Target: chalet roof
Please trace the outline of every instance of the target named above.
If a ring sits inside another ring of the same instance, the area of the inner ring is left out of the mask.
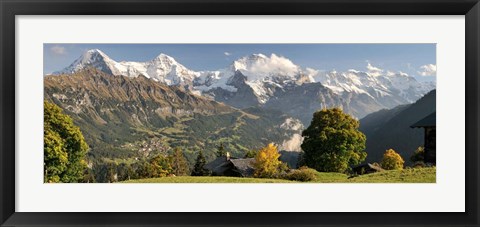
[[[383,171],[384,169],[379,166],[371,164],[372,163],[363,163],[352,167],[353,170],[358,169],[368,167],[371,169],[373,169],[377,171]]]
[[[434,112],[422,119],[410,126],[411,128],[428,127],[436,126],[436,112]]]
[[[254,172],[253,164],[254,160],[254,158],[247,158],[245,159],[230,159],[230,161],[240,173],[241,175],[246,176],[252,176]]]
[[[239,173],[240,175],[245,176],[252,176],[254,172],[253,164],[254,158],[238,159],[240,158],[233,158],[227,159],[224,155],[223,157],[219,157],[205,165],[205,168],[217,174],[221,174],[231,168],[234,167],[234,171]]]
[[[379,166],[368,163],[368,166],[372,169],[376,170],[377,171],[383,171],[384,169]]]
[[[227,163],[227,158],[224,156],[220,157],[218,157],[214,160],[210,162],[205,165],[205,168],[212,171],[217,167],[223,165],[226,161]]]

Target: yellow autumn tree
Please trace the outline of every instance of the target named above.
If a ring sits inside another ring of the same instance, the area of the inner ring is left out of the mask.
[[[403,169],[404,161],[402,157],[392,149],[389,149],[384,153],[381,165],[383,169],[390,170]]]
[[[275,146],[272,142],[258,152],[255,157],[255,162],[253,163],[255,170],[254,177],[265,178],[276,178],[285,166],[281,164],[284,164],[279,160],[280,154]]]

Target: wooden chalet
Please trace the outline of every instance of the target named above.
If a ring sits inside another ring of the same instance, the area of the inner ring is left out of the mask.
[[[424,128],[424,162],[426,163],[430,163],[435,164],[436,162],[436,112],[434,112],[422,119],[412,125],[411,124],[411,128]]]
[[[253,166],[254,158],[237,158],[231,157],[227,152],[226,156],[219,157],[209,163],[205,165],[205,168],[211,171],[213,176],[224,176],[245,177],[249,177],[253,176],[254,170]]]

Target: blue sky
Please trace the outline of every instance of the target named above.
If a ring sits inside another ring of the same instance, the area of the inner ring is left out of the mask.
[[[331,70],[344,71],[351,69],[366,71],[367,61],[374,66],[385,70],[405,72],[421,81],[430,81],[435,80],[435,74],[429,73],[422,73],[426,69],[421,67],[432,64],[436,66],[436,44],[431,44],[44,44],[44,75],[68,66],[85,52],[90,49],[99,49],[116,61],[148,61],[163,53],[173,57],[180,63],[193,70],[215,70],[226,67],[238,58],[255,53],[262,53],[269,56],[273,53],[287,58],[303,68],[311,68],[319,70]]]

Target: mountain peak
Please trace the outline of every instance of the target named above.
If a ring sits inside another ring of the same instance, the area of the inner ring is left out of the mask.
[[[97,68],[109,73],[113,73],[109,68],[109,64],[115,61],[110,58],[105,53],[98,49],[91,49],[86,51],[69,66],[59,71],[51,73],[55,75],[62,74],[70,74],[86,68],[91,67]]]
[[[96,53],[105,54],[99,49],[91,49],[85,52],[89,53]]]
[[[108,55],[105,54],[105,53],[98,49],[91,49],[87,51],[82,55],[83,59],[91,59],[97,57],[105,58],[106,59],[110,59]]]
[[[167,60],[170,61],[175,62],[175,59],[172,57],[163,53],[160,53],[155,59],[163,60]]]

